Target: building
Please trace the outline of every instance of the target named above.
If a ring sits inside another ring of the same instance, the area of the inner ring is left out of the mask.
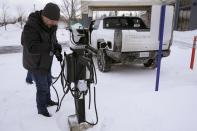
[[[161,0],[81,0],[81,10],[83,22],[83,25],[86,27],[88,27],[89,24],[92,19],[93,15],[93,11],[116,11],[114,12],[121,11],[146,11],[146,16],[143,16],[147,22],[149,25],[150,21],[150,20],[147,19],[150,19],[151,7],[153,5],[162,5]],[[175,0],[166,0],[166,3],[169,4],[175,3]],[[149,21],[149,24],[148,22]]]
[[[192,30],[197,29],[197,19],[196,15],[197,9],[197,0],[176,0],[176,7],[175,24],[175,30],[185,31],[186,30]]]

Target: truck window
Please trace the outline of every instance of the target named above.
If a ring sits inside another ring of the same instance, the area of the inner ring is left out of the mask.
[[[144,23],[140,18],[136,17],[112,17],[108,18],[105,18],[103,21],[103,28],[110,29],[147,29],[146,25]]]

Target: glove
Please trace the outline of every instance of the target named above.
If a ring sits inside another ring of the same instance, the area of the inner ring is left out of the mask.
[[[54,44],[54,54],[56,54],[56,52],[60,53],[61,55],[62,49],[62,48],[60,44]]]
[[[60,53],[56,53],[55,55],[58,61],[61,62],[62,62],[63,58],[62,54]]]

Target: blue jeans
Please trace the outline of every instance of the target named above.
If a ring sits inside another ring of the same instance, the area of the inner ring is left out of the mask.
[[[44,113],[48,112],[47,109],[47,105],[49,101],[51,101],[50,87],[52,82],[52,79],[50,71],[48,74],[44,75],[43,74],[31,73],[32,77],[35,82],[37,90],[36,94],[36,98],[38,113]]]

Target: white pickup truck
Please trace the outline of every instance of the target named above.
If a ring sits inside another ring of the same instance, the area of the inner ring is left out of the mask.
[[[90,25],[90,31],[91,35],[90,42],[90,46],[94,47],[98,51],[97,55],[97,59],[98,67],[101,72],[105,72],[110,71],[112,64],[117,63],[135,63],[142,64],[146,67],[150,67],[155,68],[156,64],[157,53],[159,48],[159,38],[158,40],[159,28],[160,6],[156,6],[152,8],[151,23],[151,28],[147,28],[147,27],[141,18],[137,17],[126,17],[122,16],[118,17],[105,17],[105,18],[93,21]],[[162,57],[167,57],[170,53],[170,48],[172,40],[173,12],[173,6],[166,6],[166,17],[165,22],[164,39],[162,53]]]

